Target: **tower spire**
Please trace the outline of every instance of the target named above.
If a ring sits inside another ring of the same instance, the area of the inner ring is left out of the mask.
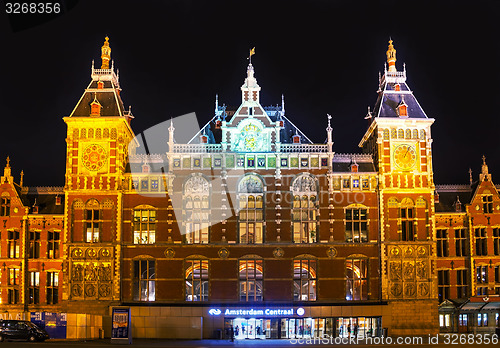
[[[101,69],[109,69],[109,64],[111,53],[111,49],[109,45],[109,38],[107,35],[105,38],[105,41],[102,47],[101,48],[101,56],[102,62]]]
[[[394,40],[390,39],[388,49],[386,53],[387,55],[387,62],[389,66],[388,72],[395,72],[397,71],[395,66],[396,58],[396,50],[393,45],[393,41]]]

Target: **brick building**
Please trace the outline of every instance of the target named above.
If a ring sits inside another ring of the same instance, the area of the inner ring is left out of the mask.
[[[130,126],[134,116],[124,106],[120,96],[121,88],[111,60],[111,50],[107,38],[101,50],[102,66],[98,70],[92,63],[91,80],[72,112],[64,120],[67,125],[67,158],[64,188],[26,188],[13,182],[8,162],[2,180],[2,262],[2,305],[8,313],[52,312],[67,313],[67,338],[97,337],[101,328],[110,336],[110,306],[131,306],[133,337],[208,338],[233,327],[237,338],[279,338],[357,335],[361,337],[381,335],[386,327],[392,336],[438,333],[438,295],[444,291],[438,284],[441,269],[448,266],[436,238],[436,229],[449,214],[455,225],[463,224],[468,245],[471,218],[479,229],[489,215],[476,211],[441,213],[443,201],[433,182],[431,126],[434,120],[425,114],[406,82],[406,70],[396,70],[396,52],[390,40],[387,55],[388,68],[380,78],[375,108],[366,115],[370,125],[359,144],[362,154],[335,154],[330,119],[325,120],[326,144],[315,144],[287,118],[284,105],[262,106],[255,70],[250,60],[241,90],[241,103],[233,109],[216,100],[213,118],[196,133],[189,115],[167,121],[136,136]],[[455,258],[455,267],[470,269],[471,260]],[[496,207],[497,193],[487,172],[493,198],[484,202]],[[475,266],[491,265],[488,258],[474,257]],[[468,272],[466,279],[470,290],[475,278]],[[19,257],[11,257],[14,246],[19,245]],[[29,257],[38,244],[40,252],[37,257]],[[19,279],[17,284],[9,284],[10,274]],[[38,304],[30,302],[35,293],[40,295]]]

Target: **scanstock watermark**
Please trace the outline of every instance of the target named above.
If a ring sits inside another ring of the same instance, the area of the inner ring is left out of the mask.
[[[158,185],[168,187],[163,192],[160,188],[154,192],[142,189],[141,185],[134,185],[134,189],[138,195],[157,198],[162,192],[169,193],[175,217],[184,217],[186,192],[195,197],[208,197],[209,207],[208,214],[203,214],[204,222],[210,226],[217,224],[237,214],[242,207],[238,199],[238,184],[245,175],[252,173],[258,175],[264,169],[237,167],[227,168],[222,164],[216,171],[206,167],[202,162],[204,158],[209,158],[213,150],[210,145],[196,143],[195,135],[203,135],[195,113],[193,112],[160,123],[147,129],[136,136],[128,145],[128,150],[131,174],[134,183],[140,183],[149,176],[160,177]],[[337,192],[330,194],[326,188],[318,185],[317,202],[326,202],[338,205],[361,204],[366,203],[366,196],[364,192]],[[279,205],[283,207],[293,207],[294,194],[286,194],[292,189],[283,187],[278,192],[272,191],[268,192],[265,188],[262,193],[265,198],[265,205]],[[185,169],[179,165],[178,169],[185,170],[174,170],[173,157],[180,161],[183,155],[195,156],[200,162],[193,170]],[[202,224],[192,224],[192,232],[197,232],[196,227],[201,228]],[[186,229],[179,228],[182,234],[188,233]],[[148,170],[144,172],[144,165],[148,165]],[[183,185],[173,184],[180,181]],[[176,186],[175,193],[172,186]]]
[[[422,336],[400,336],[393,337],[389,336],[373,337],[357,337],[353,335],[349,337],[336,337],[325,335],[322,337],[315,337],[291,339],[290,342],[293,345],[337,345],[341,344],[346,345],[378,345],[382,346],[397,345],[436,345],[440,344],[445,345],[463,345],[467,344],[472,345],[492,345],[497,346],[499,342],[499,338],[497,334],[474,334],[441,334]]]

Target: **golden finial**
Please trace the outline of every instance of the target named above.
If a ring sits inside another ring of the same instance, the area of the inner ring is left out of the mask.
[[[10,158],[11,157],[7,156],[6,163],[7,161],[6,168],[10,168]]]
[[[389,67],[388,71],[391,72],[395,72],[397,71],[395,66],[396,58],[396,51],[392,43],[394,42],[392,41],[394,40],[390,39],[388,49],[386,53],[387,55],[387,60]]]
[[[110,48],[108,40],[109,40],[109,37],[106,36],[105,38],[105,42],[101,48],[102,55],[101,53],[102,62],[101,69],[109,69],[109,64],[111,52],[111,48]]]

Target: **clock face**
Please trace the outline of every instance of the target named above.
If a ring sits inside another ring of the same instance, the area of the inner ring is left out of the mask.
[[[237,136],[235,143],[235,147],[237,151],[247,152],[256,151],[262,151],[264,144],[264,137],[261,128],[257,125],[253,123],[249,123],[243,127],[240,132]]]
[[[412,169],[415,165],[417,160],[417,156],[415,146],[406,144],[402,144],[395,147],[393,154],[393,161],[397,167],[403,170],[408,170]]]
[[[97,171],[103,167],[106,162],[107,158],[107,152],[101,145],[97,144],[91,144],[86,147],[83,151],[82,160],[84,167],[91,171]]]

